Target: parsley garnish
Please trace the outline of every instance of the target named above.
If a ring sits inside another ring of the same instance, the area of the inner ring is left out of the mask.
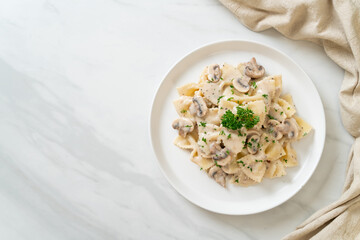
[[[182,112],[180,113],[186,113],[188,111],[184,109],[180,111]]]
[[[290,110],[290,107],[286,108],[289,110]]]
[[[251,83],[252,86],[255,90],[257,87],[257,85],[255,81]]]
[[[238,132],[238,136],[243,136],[243,135],[239,129]]]
[[[221,96],[217,99],[217,103],[219,103],[221,98],[223,98],[225,96],[223,95]]]
[[[233,97],[231,97],[226,100],[228,101],[230,101],[235,98]]]
[[[268,118],[271,119],[276,119],[274,117],[269,114],[267,114]]]
[[[286,164],[288,160],[286,159],[282,159],[285,161]]]
[[[221,80],[224,80],[222,79],[224,78],[220,77]]]
[[[187,125],[184,127],[192,127],[192,125]]]
[[[202,141],[206,143],[207,143],[207,141],[203,136]]]
[[[220,164],[219,166],[216,160],[213,161],[215,161],[215,165],[220,168],[221,168]]]
[[[220,135],[225,135],[225,133],[222,129],[219,134]]]
[[[200,122],[199,126],[206,127],[206,122]]]
[[[266,100],[268,98],[268,94],[264,94],[262,95]]]
[[[200,171],[204,169],[202,168],[200,168]]]
[[[226,150],[226,153],[229,154],[229,152],[230,151]]]
[[[267,135],[265,138],[266,142],[269,142]]]
[[[223,116],[221,118],[222,122],[221,122],[223,126],[229,129],[235,130],[240,129],[244,126],[248,129],[252,128],[260,121],[259,116],[254,116],[254,112],[251,110],[247,108],[245,109],[238,106],[237,107],[237,115],[233,114],[230,110],[227,110]]]
[[[275,140],[272,140],[272,143],[275,143]]]
[[[234,95],[234,89],[233,91],[234,86],[232,85],[230,85],[232,95],[233,93]]]
[[[263,162],[263,160],[255,160],[255,162]]]
[[[306,131],[303,135],[304,136],[308,135],[307,134]]]
[[[245,165],[245,163],[241,160],[236,162],[239,163],[241,163],[244,167]]]
[[[231,134],[230,133],[227,137],[227,139],[230,139],[231,138]]]
[[[235,182],[239,183],[239,179],[236,179]]]
[[[282,112],[279,114],[282,115],[284,113]]]

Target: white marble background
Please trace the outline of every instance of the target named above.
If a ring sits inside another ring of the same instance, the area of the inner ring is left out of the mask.
[[[289,40],[272,30],[259,33],[251,32],[239,23],[231,13],[215,0],[134,1],[130,0],[12,0],[0,2],[0,216],[0,239],[246,239],[279,239],[294,228],[318,209],[336,200],[341,195],[348,153],[352,140],[342,126],[339,111],[338,93],[344,72],[328,58],[320,47],[310,43]],[[151,103],[157,87],[167,71],[181,56],[204,44],[223,39],[245,39],[263,42],[283,51],[295,60],[313,80],[319,91],[325,107],[327,130],[325,149],[319,166],[308,184],[295,197],[273,210],[250,216],[229,216],[212,213],[191,204],[177,193],[167,182],[160,171],[150,145],[148,133],[148,123]]]

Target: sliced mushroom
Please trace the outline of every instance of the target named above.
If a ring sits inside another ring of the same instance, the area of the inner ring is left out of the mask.
[[[245,75],[243,77],[237,78],[233,80],[233,84],[234,88],[240,92],[245,93],[249,91],[250,89],[249,80],[250,82],[251,78]]]
[[[215,162],[216,160],[217,165],[222,166],[223,166],[227,164],[231,161],[231,157],[228,150],[226,148],[222,148],[220,144],[216,143],[212,143],[210,146],[210,151],[212,154],[212,158]]]
[[[226,187],[226,177],[227,175],[220,167],[216,166],[212,166],[214,167],[211,167],[208,173],[209,176],[215,179],[215,181],[219,184],[224,187]]]
[[[268,124],[268,130],[271,135],[277,140],[281,139],[283,137],[283,133],[282,132],[284,128],[280,122],[276,120],[272,119],[267,122]]]
[[[250,154],[256,154],[259,148],[260,135],[259,134],[256,130],[249,130],[247,134],[247,149]]]
[[[173,128],[178,130],[179,131],[179,135],[183,137],[186,137],[186,135],[194,130],[194,125],[192,121],[186,118],[180,118],[173,121],[172,126]]]
[[[245,70],[245,74],[250,77],[253,78],[259,78],[265,75],[265,70],[263,66],[262,65],[258,65],[255,58],[253,57],[246,65]]]
[[[285,129],[283,130],[283,134],[287,133],[286,134],[286,136],[290,139],[296,139],[298,136],[299,130],[298,125],[295,119],[293,118],[289,118],[291,119],[287,119],[284,121]]]
[[[204,117],[206,114],[208,110],[207,104],[206,103],[204,99],[200,96],[194,96],[192,100],[194,102],[191,104],[189,109],[191,114],[194,115],[196,114],[199,117]]]
[[[209,66],[208,71],[208,77],[209,81],[214,82],[214,83],[219,81],[221,77],[221,70],[219,65],[217,64],[213,64]]]

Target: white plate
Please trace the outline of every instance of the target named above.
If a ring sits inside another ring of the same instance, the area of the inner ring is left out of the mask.
[[[213,43],[200,48],[192,52],[179,61],[167,74],[159,87],[153,102],[150,120],[150,134],[154,151],[161,169],[170,183],[180,194],[193,203],[205,209],[219,213],[235,215],[243,215],[261,212],[276,207],[290,198],[302,188],[312,175],[321,157],[325,138],[325,117],[322,103],[318,93],[310,78],[296,63],[283,53],[263,44],[246,41],[234,40]],[[172,103],[178,96],[176,87],[192,82],[197,82],[204,67],[213,63],[223,64],[225,62],[234,65],[248,60],[254,56],[260,64],[264,66],[268,74],[283,74],[283,93],[291,93],[296,106],[298,115],[305,119],[314,129],[310,135],[293,145],[297,153],[299,163],[297,167],[287,168],[287,175],[276,179],[265,179],[262,183],[245,188],[228,183],[226,189],[217,184],[214,180],[210,179],[205,172],[201,171],[197,165],[190,161],[190,152],[180,149],[172,143],[178,132],[172,129],[171,124],[178,116]]]

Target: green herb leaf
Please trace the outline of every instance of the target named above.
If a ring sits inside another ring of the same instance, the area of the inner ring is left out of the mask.
[[[200,122],[199,126],[206,127],[206,122]]]
[[[220,101],[220,99],[224,97],[224,95],[220,96],[217,100],[218,105]]]
[[[258,88],[257,87],[257,85],[255,81],[254,80],[251,84],[254,89]]]
[[[268,94],[264,94],[262,95],[266,100],[268,98]]]
[[[231,138],[231,134],[230,133],[227,137],[227,139],[230,139]]]
[[[207,141],[203,136],[202,141],[206,143],[207,143]]]
[[[248,129],[253,128],[260,120],[259,116],[254,116],[254,112],[251,110],[247,108],[245,109],[238,106],[237,107],[237,113],[236,115],[229,110],[227,110],[223,116],[221,118],[222,122],[221,122],[223,126],[229,129],[236,130],[243,128],[241,127],[245,127]]]
[[[231,97],[226,100],[228,101],[230,101],[235,98],[233,97]]]
[[[225,135],[225,133],[222,129],[219,134],[220,135]]]
[[[271,119],[276,119],[274,117],[269,114],[267,114],[268,118]]]
[[[184,127],[192,127],[192,125],[187,125]]]
[[[182,112],[180,113],[186,113],[188,111],[184,109],[180,111]]]

